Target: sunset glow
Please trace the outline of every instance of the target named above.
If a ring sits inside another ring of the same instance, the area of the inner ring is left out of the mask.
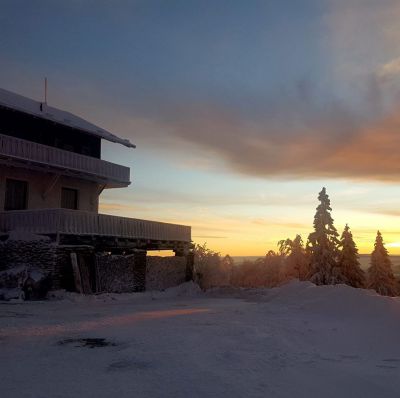
[[[371,253],[377,229],[381,230],[390,254],[400,254],[400,156],[400,94],[400,5],[395,1],[364,2],[359,0],[307,1],[291,4],[289,14],[283,2],[222,2],[218,7],[212,2],[137,2],[125,4],[124,11],[105,2],[96,3],[95,18],[90,2],[42,2],[40,6],[28,3],[22,8],[9,1],[3,8],[0,87],[39,99],[43,96],[42,78],[47,75],[49,103],[77,114],[135,143],[135,150],[105,143],[101,149],[106,160],[131,167],[133,184],[127,189],[110,189],[102,193],[100,209],[103,213],[191,225],[193,240],[222,253],[239,256],[263,255],[276,246],[278,240],[301,234],[305,242],[311,231],[318,193],[324,185],[332,201],[334,224],[340,233],[348,222],[361,253]]]

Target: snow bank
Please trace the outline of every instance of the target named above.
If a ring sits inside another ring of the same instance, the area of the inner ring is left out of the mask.
[[[198,284],[197,284],[192,281],[186,282],[175,287],[168,288],[164,291],[160,292],[155,291],[151,292],[152,298],[164,298],[187,297],[194,297],[200,295],[202,292]]]
[[[139,302],[144,302],[159,299],[171,299],[181,297],[195,297],[202,294],[202,291],[198,285],[192,281],[190,282],[186,282],[175,287],[169,288],[163,291],[151,291],[131,293],[104,293],[92,295],[84,295],[73,292],[68,292],[64,290],[57,290],[49,292],[48,296],[49,300],[55,300],[53,301],[64,300],[74,302],[100,302],[119,301],[124,302],[128,301]]]

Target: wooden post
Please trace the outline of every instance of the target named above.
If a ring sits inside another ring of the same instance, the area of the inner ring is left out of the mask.
[[[186,270],[185,281],[191,281],[193,280],[194,268],[194,253],[195,252],[191,251],[186,255]]]
[[[76,253],[70,253],[71,262],[74,278],[76,291],[79,293],[83,294],[83,292],[82,281],[78,262]]]
[[[147,251],[136,251],[134,254],[134,266],[133,270],[135,287],[134,288],[134,292],[142,292],[146,290],[146,275],[147,255]]]

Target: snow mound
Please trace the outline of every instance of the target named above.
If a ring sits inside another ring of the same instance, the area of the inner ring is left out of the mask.
[[[202,291],[198,284],[192,281],[186,282],[177,286],[169,288],[164,291],[160,292],[155,291],[151,292],[153,298],[164,298],[187,297],[193,297],[198,295],[202,293]]]
[[[102,293],[98,294],[84,295],[74,292],[68,292],[64,290],[56,290],[49,292],[48,297],[51,300],[57,301],[64,300],[77,303],[90,302],[128,301],[141,302],[158,299],[166,299],[182,297],[195,297],[203,292],[197,283],[192,282],[186,282],[177,286],[169,288],[163,291],[153,291],[125,293]]]
[[[16,300],[23,301],[23,294],[21,290],[22,289],[16,288],[9,289],[7,288],[0,288],[0,300],[8,301],[12,300]]]
[[[369,319],[379,319],[381,314],[390,310],[396,317],[400,318],[400,297],[388,297],[378,295],[375,291],[355,288],[342,284],[317,286],[309,282],[302,282],[298,281],[292,281],[282,286],[269,289],[243,289],[237,292],[235,296],[239,298],[254,302],[263,303],[279,308],[291,308],[299,310],[305,313],[310,313],[320,316],[328,316],[332,319],[341,319],[345,318],[351,321],[358,319],[359,322],[363,322]]]

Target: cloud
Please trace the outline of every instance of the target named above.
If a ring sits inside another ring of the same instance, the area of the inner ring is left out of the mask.
[[[260,226],[273,227],[284,227],[289,229],[293,229],[300,230],[310,229],[310,225],[309,224],[299,223],[287,221],[281,221],[269,220],[258,218],[251,220],[252,223]]]
[[[400,209],[386,208],[383,206],[380,208],[368,209],[368,211],[372,213],[384,215],[392,217],[400,217]]]
[[[225,236],[221,236],[205,235],[195,235],[193,236],[192,237],[192,238],[201,239],[227,239],[227,237]]]
[[[219,193],[201,189],[185,192],[179,190],[175,188],[171,189],[150,188],[142,185],[139,189],[135,189],[118,192],[118,198],[125,204],[113,203],[113,191],[106,191],[103,195],[101,205],[102,209],[113,211],[114,210],[124,210],[128,211],[143,210],[150,210],[154,204],[158,204],[161,202],[165,205],[183,204],[197,208],[209,205],[211,202],[213,206],[286,206],[294,205],[292,200],[283,193],[279,192],[269,192],[266,187],[267,193],[258,194],[243,192],[236,192],[233,194],[227,194],[226,191]],[[298,195],[296,202],[296,208],[300,205],[308,205],[310,201],[309,195]],[[129,204],[132,200],[135,204]]]
[[[197,148],[193,153],[194,158],[197,150],[204,151],[208,157],[214,157],[223,163],[234,172],[247,175],[263,177],[310,178],[343,178],[394,181],[400,180],[400,106],[394,106],[390,112],[380,111],[379,107],[375,107],[376,112],[371,112],[371,107],[365,106],[363,115],[338,101],[334,101],[318,104],[313,101],[305,103],[301,97],[287,99],[279,106],[275,106],[274,112],[266,111],[266,117],[258,115],[251,119],[227,108],[202,104],[198,106],[183,107],[177,112],[169,114],[170,120],[159,121],[161,131],[168,131],[171,139],[174,143],[175,150],[190,144]],[[183,158],[188,153],[182,153]]]
[[[99,204],[99,209],[104,212],[108,213],[119,212],[124,212],[126,213],[138,211],[149,211],[149,209],[143,206],[135,205],[128,205],[119,203],[101,202]]]
[[[314,26],[309,35],[322,38],[314,43],[301,37],[292,38],[291,23],[302,20],[296,16],[287,23],[288,34],[275,38],[276,31],[262,23],[240,47],[228,34],[223,47],[214,53],[209,51],[220,36],[210,35],[203,47],[185,46],[185,51],[177,53],[188,57],[173,56],[167,51],[166,57],[152,58],[163,51],[150,50],[152,41],[142,40],[143,51],[128,60],[129,76],[122,69],[117,78],[103,79],[112,73],[113,69],[99,69],[101,75],[72,84],[65,76],[62,80],[64,91],[53,88],[54,103],[77,113],[122,136],[129,138],[138,145],[138,149],[156,150],[163,156],[168,156],[183,168],[211,171],[216,169],[256,177],[305,179],[316,178],[336,178],[395,181],[400,180],[400,163],[398,131],[400,127],[398,89],[389,88],[392,99],[388,99],[387,78],[399,75],[400,68],[400,30],[399,25],[400,7],[397,0],[384,0],[377,2],[358,0],[332,0],[324,11],[325,19],[320,20],[314,15],[300,27]],[[178,30],[170,42],[179,49],[180,42],[174,39],[187,37],[186,31]],[[10,80],[14,68],[7,66],[8,74],[3,80]],[[149,33],[155,34],[153,21]],[[231,55],[225,45],[232,44]],[[182,200],[168,197],[169,202]],[[153,44],[160,43],[158,34]],[[159,65],[154,71],[150,65]]]
[[[393,73],[396,69],[400,59],[388,63],[360,79],[353,93],[343,98],[331,87],[320,89],[317,82],[305,79],[297,82],[279,93],[255,99],[244,94],[239,103],[229,104],[218,101],[183,100],[170,103],[158,103],[155,110],[148,109],[145,114],[121,111],[107,128],[135,141],[139,150],[152,150],[170,158],[181,168],[205,170],[209,172],[215,170],[259,177],[298,179],[313,179],[338,178],[359,180],[400,181],[400,134],[400,89],[392,85],[388,87],[382,73]]]
[[[400,75],[400,57],[398,57],[385,64],[382,65],[379,69],[377,73],[380,78],[384,79],[388,79],[396,77]]]

